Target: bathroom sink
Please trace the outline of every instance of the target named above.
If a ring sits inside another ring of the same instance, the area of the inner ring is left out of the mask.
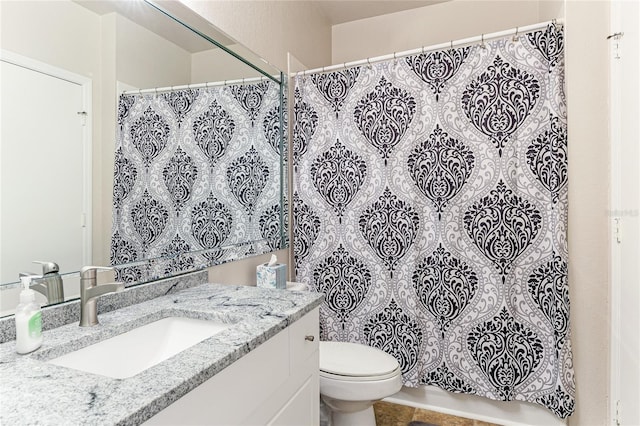
[[[228,328],[232,325],[221,322],[173,316],[165,318],[133,329],[124,333],[61,356],[48,361],[49,363],[91,373],[119,379],[131,377]]]

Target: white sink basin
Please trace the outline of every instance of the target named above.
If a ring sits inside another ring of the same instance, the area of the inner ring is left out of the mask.
[[[168,317],[163,319],[141,326],[124,333],[91,345],[48,361],[49,363],[91,373],[119,379],[131,377],[228,328],[231,324],[214,321],[177,317]]]

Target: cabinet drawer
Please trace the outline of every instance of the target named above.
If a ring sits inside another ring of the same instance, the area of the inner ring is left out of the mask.
[[[319,348],[319,308],[316,308],[290,326],[290,358],[293,366],[303,362]]]

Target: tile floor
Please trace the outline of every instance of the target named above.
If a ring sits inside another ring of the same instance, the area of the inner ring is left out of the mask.
[[[499,426],[494,424],[472,419],[454,416],[412,407],[382,401],[374,404],[374,408],[377,426]]]

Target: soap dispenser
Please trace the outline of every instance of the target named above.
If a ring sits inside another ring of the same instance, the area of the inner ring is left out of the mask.
[[[41,281],[43,282],[47,291],[47,303],[52,304],[59,303],[64,301],[64,295],[63,280],[59,273],[59,267],[57,263],[46,261],[32,261],[34,263],[42,265],[42,277]]]
[[[20,294],[20,302],[17,307],[15,312],[16,334],[16,351],[20,354],[25,354],[33,351],[39,348],[42,344],[42,325],[40,305],[35,300],[35,294],[34,290],[30,289],[31,281],[34,277],[40,278],[37,276],[21,276],[20,278],[23,289]]]

